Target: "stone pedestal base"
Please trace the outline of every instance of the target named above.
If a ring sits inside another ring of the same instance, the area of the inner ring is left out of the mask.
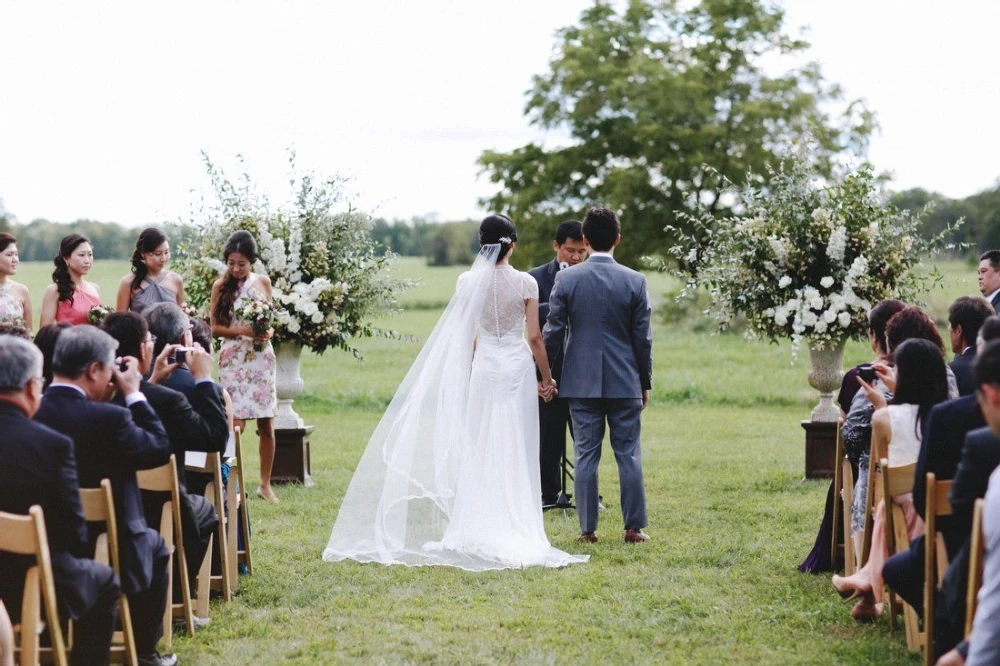
[[[805,431],[805,479],[834,479],[836,447],[836,433],[839,426],[838,422],[818,421],[811,421],[805,420],[800,423]]]
[[[312,486],[309,436],[316,426],[308,426],[304,428],[292,429],[275,429],[276,446],[275,457],[271,481],[275,483],[301,483],[307,487]]]

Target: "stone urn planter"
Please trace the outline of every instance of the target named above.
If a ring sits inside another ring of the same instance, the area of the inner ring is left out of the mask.
[[[274,425],[275,429],[301,429],[305,427],[305,423],[293,408],[294,399],[303,391],[304,383],[300,373],[302,346],[294,342],[279,342],[274,345],[276,360],[276,389],[278,402]]]

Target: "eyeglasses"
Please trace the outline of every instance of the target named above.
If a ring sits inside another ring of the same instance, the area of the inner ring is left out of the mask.
[[[157,340],[157,336],[150,334],[149,337],[146,342],[155,344]]]

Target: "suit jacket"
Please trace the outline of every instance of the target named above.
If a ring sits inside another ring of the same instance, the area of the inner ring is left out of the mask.
[[[959,392],[960,396],[973,395],[976,389],[973,369],[976,353],[976,347],[972,346],[955,356],[952,362],[948,364],[954,374]]]
[[[547,353],[552,364],[562,357],[562,379],[559,390],[560,396],[566,398],[640,398],[643,390],[651,388],[652,372],[652,337],[646,279],[642,274],[618,264],[610,255],[594,255],[584,262],[557,273],[549,299],[549,312],[543,332]]]
[[[140,388],[166,430],[172,451],[176,456],[178,463],[178,473],[182,493],[185,492],[184,458],[187,451],[224,452],[228,443],[229,431],[228,422],[221,390],[215,382],[203,382],[192,387],[190,400],[183,392],[142,380]],[[114,399],[117,404],[124,405],[124,398],[119,395]]]
[[[152,579],[153,553],[162,546],[162,541],[156,532],[147,527],[135,471],[157,467],[169,461],[170,443],[162,424],[148,403],[140,400],[127,408],[108,403],[91,402],[77,389],[65,386],[50,386],[45,392],[36,420],[73,439],[80,487],[98,487],[104,477],[111,481],[118,527],[122,588],[127,594],[148,589]]]
[[[990,301],[992,306],[997,313],[1000,313],[1000,291],[998,291],[993,297]]]
[[[0,401],[0,461],[0,511],[26,515],[32,505],[39,505],[43,509],[60,610],[75,619],[97,601],[100,590],[96,580],[89,574],[91,568],[101,566],[89,559],[93,555],[88,546],[88,533],[82,509],[72,440],[40,423],[33,422],[15,405]],[[0,597],[16,618],[20,616],[24,572],[32,563],[31,558],[0,554]]]
[[[965,440],[960,461],[954,477],[950,498],[952,505],[952,524],[957,534],[962,536],[963,540],[968,539],[971,531],[973,509],[975,500],[985,497],[990,475],[1000,464],[1000,440],[987,426],[968,433]]]
[[[535,278],[539,291],[539,317],[540,325],[544,326],[549,312],[549,298],[556,276],[559,271],[558,261],[554,260],[529,270],[528,273]],[[561,356],[554,361],[559,365],[552,364],[550,369],[552,375],[558,382],[561,378]]]

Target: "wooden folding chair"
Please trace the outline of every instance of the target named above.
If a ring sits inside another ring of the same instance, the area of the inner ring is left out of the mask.
[[[236,581],[238,574],[238,564],[244,564],[249,574],[253,574],[249,513],[249,503],[247,499],[247,488],[244,478],[244,467],[241,442],[241,429],[237,425],[233,432],[235,444],[235,454],[236,464],[231,467],[229,487],[234,491],[239,518],[230,526],[230,550],[235,554],[231,576],[232,580]],[[243,549],[238,549],[237,534],[237,529],[239,529],[244,545]],[[232,473],[235,469],[238,482],[238,489],[234,488]]]
[[[978,601],[978,594],[983,582],[983,578],[985,547],[985,541],[982,526],[984,500],[981,498],[976,500],[974,505],[973,520],[970,538],[969,569],[966,605],[965,638],[971,634]]]
[[[202,617],[208,617],[210,591],[215,590],[221,592],[226,603],[231,601],[233,585],[230,573],[231,569],[227,527],[228,520],[221,471],[221,457],[219,453],[207,453],[205,465],[201,467],[189,465],[184,466],[186,470],[211,475],[213,479],[205,487],[204,495],[214,506],[219,519],[216,535],[213,535],[214,542],[218,544],[220,556],[220,575],[211,575],[212,545],[211,540],[199,572],[197,605],[197,614]]]
[[[924,663],[928,666],[934,666],[934,604],[939,581],[943,578],[948,565],[948,555],[943,536],[937,530],[937,518],[951,515],[952,509],[949,498],[952,480],[937,481],[934,472],[928,472],[926,479],[925,531],[924,542],[925,561],[924,572]]]
[[[846,569],[848,557],[848,549],[846,540],[842,546],[839,542],[839,522],[841,518],[840,508],[837,502],[837,498],[842,496],[843,474],[843,467],[842,462],[845,458],[840,426],[838,423],[836,430],[834,465],[834,496],[831,535],[830,539],[831,543],[830,562],[832,567],[835,571],[838,553],[842,552]]]
[[[81,501],[84,517],[87,522],[104,524],[104,532],[99,535],[95,547],[95,561],[110,565],[121,580],[116,519],[111,485],[109,479],[103,479],[99,488],[94,489],[88,488],[80,489]],[[137,666],[137,655],[128,600],[126,593],[121,593],[119,597],[119,619],[122,629],[114,633],[111,650],[111,661],[123,663]]]
[[[861,552],[856,548],[852,532],[852,520],[854,496],[854,483],[850,460],[845,455],[840,461],[839,466],[841,470],[840,477],[842,486],[840,491],[843,527],[843,536],[845,559],[845,575],[851,575],[857,571]]]
[[[862,540],[861,555],[858,564],[859,568],[865,564],[869,558],[873,533],[874,521],[874,513],[878,503],[882,498],[881,466],[880,462],[882,458],[887,457],[887,451],[876,451],[876,443],[873,438],[870,451],[868,475],[868,482],[865,499],[864,528]]]
[[[172,645],[173,628],[173,617],[183,618],[189,637],[194,635],[193,607],[191,599],[187,564],[183,546],[183,537],[181,528],[179,486],[175,455],[171,455],[168,463],[153,469],[137,471],[137,478],[140,489],[155,492],[169,492],[171,499],[165,502],[162,509],[159,532],[172,556],[168,564],[168,603],[164,613],[163,640],[168,647]],[[182,599],[180,604],[173,603],[173,557],[178,558]]]
[[[59,666],[68,665],[67,652],[57,609],[54,579],[43,512],[40,506],[35,505],[30,508],[27,516],[0,512],[0,551],[35,557],[35,564],[26,571],[20,623],[14,626],[15,637],[20,641],[15,650],[15,656],[19,655],[19,663],[23,666],[36,666],[44,655]],[[40,643],[40,635],[47,626],[52,648],[42,649]],[[47,623],[42,622],[42,610],[43,606]]]
[[[890,556],[909,548],[909,538],[903,509],[892,501],[892,497],[912,491],[915,477],[916,463],[900,466],[890,467],[886,458],[882,458],[880,462],[882,486],[881,494],[885,500],[884,511],[885,521],[884,526],[888,555]],[[890,628],[895,630],[897,616],[903,614],[908,647],[912,650],[919,650],[920,644],[919,618],[917,612],[896,595],[890,587],[888,595]]]

